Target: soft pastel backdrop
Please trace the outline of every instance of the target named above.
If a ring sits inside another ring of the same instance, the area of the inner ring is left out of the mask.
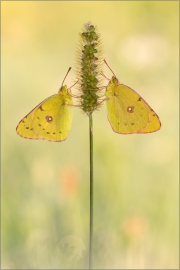
[[[120,81],[134,89],[148,102],[160,117],[162,124],[161,130],[156,133],[144,135],[118,135],[113,132],[107,120],[105,105],[94,116],[94,268],[115,269],[177,269],[179,252],[178,247],[178,151],[179,122],[178,92],[179,54],[178,33],[179,5],[178,1],[91,1],[68,2],[58,1],[1,1],[2,26],[1,75],[1,93],[2,164],[2,269],[32,269],[87,268],[89,217],[89,164],[88,119],[75,107],[72,129],[67,140],[61,143],[51,143],[44,141],[24,140],[17,135],[15,129],[19,121],[42,100],[57,92],[69,66],[75,67],[75,57],[79,39],[78,35],[84,23],[90,21],[98,27],[103,44],[104,56]],[[66,84],[71,87],[75,77],[73,69],[68,76]],[[104,72],[108,77],[112,76],[111,72],[104,66]]]

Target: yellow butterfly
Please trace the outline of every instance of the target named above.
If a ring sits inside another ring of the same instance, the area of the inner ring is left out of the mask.
[[[108,119],[113,130],[118,133],[123,134],[132,134],[134,133],[141,134],[154,132],[160,130],[161,124],[158,116],[142,97],[132,89],[129,87],[120,83],[116,77],[117,76],[113,76],[111,80],[110,80],[106,89],[106,102],[108,115]]]
[[[59,142],[63,141],[67,138],[71,128],[72,120],[72,104],[73,106],[72,98],[69,91],[66,85],[61,87],[58,93],[46,99],[38,105],[28,114],[20,121],[16,129],[18,135],[24,138],[29,139],[45,140],[50,141]],[[71,68],[70,67],[63,81],[63,83],[67,75]]]

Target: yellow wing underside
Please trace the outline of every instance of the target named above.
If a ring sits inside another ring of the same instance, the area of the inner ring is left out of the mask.
[[[107,94],[107,98],[106,102],[108,114],[108,119],[110,123],[113,130],[118,133],[125,134],[131,134],[135,133],[139,134],[148,133],[154,132],[160,129],[161,124],[157,115],[145,101],[132,89],[124,85],[121,84],[115,87],[115,92],[109,96]]]
[[[62,98],[59,94],[57,94],[47,99],[41,103],[36,107],[26,116],[21,120],[17,127],[17,132],[20,136],[28,139],[32,139],[54,141],[62,141],[66,139],[69,133],[71,127],[72,121],[72,101],[68,104],[64,104]]]

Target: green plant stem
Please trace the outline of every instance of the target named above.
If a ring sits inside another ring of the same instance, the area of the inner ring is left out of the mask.
[[[90,149],[90,220],[89,243],[89,269],[92,269],[93,251],[93,123],[92,114],[90,114],[89,117],[89,131]]]

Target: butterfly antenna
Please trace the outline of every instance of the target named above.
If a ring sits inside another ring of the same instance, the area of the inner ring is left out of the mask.
[[[104,60],[104,61],[107,66],[113,74],[115,76],[116,78],[116,76],[110,67],[107,63],[105,59]]]
[[[71,69],[71,68],[70,66],[63,80],[61,87],[62,87],[67,76]]]
[[[67,89],[69,90],[78,83],[78,79],[72,86]]]

